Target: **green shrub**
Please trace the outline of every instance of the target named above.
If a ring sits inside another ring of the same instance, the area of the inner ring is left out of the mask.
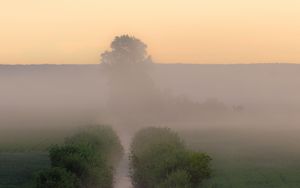
[[[87,187],[91,188],[96,187],[107,188],[111,188],[113,184],[113,166],[116,161],[121,158],[123,151],[122,147],[120,143],[119,139],[115,133],[110,127],[104,126],[90,126],[81,130],[77,133],[71,137],[66,139],[65,144],[61,146],[55,145],[50,148],[49,153],[52,168],[60,168],[73,175],[78,179],[79,185],[81,187]]]
[[[184,144],[177,133],[173,132],[171,129],[167,128],[162,128],[150,127],[142,130],[137,133],[134,138],[131,145],[131,152],[135,154],[136,155],[140,155],[146,152],[150,149],[155,145],[167,145],[171,147],[174,147],[178,149],[184,149]]]
[[[137,133],[133,140],[131,147],[131,177],[136,188],[171,187],[196,187],[201,183],[203,179],[209,178],[211,173],[210,164],[211,158],[206,154],[189,151],[185,148],[184,144],[176,133],[166,128],[147,128]],[[178,177],[178,181],[174,180]]]
[[[174,172],[173,172],[167,176],[168,177],[157,186],[154,188],[192,188],[191,182],[191,178],[189,174],[184,170],[178,170]]]
[[[199,184],[205,179],[209,178],[211,175],[211,168],[210,164],[211,160],[212,160],[210,156],[204,153],[195,152],[189,151],[187,151],[185,155],[186,159],[185,166],[186,171],[187,171],[191,178],[191,184],[195,186]]]
[[[53,167],[53,168],[46,170],[38,174],[36,181],[36,187],[39,188],[78,188],[79,186],[79,181],[76,177],[76,176],[66,170],[66,169],[58,167]]]
[[[51,165],[55,167],[61,167],[74,174],[81,180],[81,184],[85,185],[90,184],[101,184],[101,175],[106,174],[112,179],[112,168],[106,163],[106,159],[90,147],[83,144],[81,145],[77,145],[55,146],[50,149],[50,155]],[[104,181],[103,183],[107,184],[111,183],[111,181]]]

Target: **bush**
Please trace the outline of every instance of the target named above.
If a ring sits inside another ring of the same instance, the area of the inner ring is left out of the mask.
[[[173,172],[167,176],[167,178],[160,184],[155,188],[192,188],[191,183],[191,178],[189,174],[184,170],[178,170],[174,172]]]
[[[187,187],[196,187],[201,183],[203,179],[209,178],[211,173],[210,164],[211,159],[208,155],[201,153],[190,151],[185,148],[184,144],[176,133],[166,128],[147,128],[137,133],[133,140],[131,147],[131,174],[134,185],[138,188],[175,187],[179,187],[183,188]]]
[[[104,158],[108,159],[110,164],[114,164],[115,162],[119,161],[123,153],[123,149],[121,144],[119,138],[113,129],[109,126],[88,126],[90,127],[85,127],[72,137],[66,139],[66,141],[65,141],[67,145],[74,145],[83,146],[84,148],[88,148],[94,151],[98,152],[98,155],[102,155]]]
[[[81,181],[81,185],[96,185],[101,184],[106,186],[112,183],[112,168],[106,163],[106,159],[90,147],[83,145],[67,145],[65,146],[55,146],[50,149],[50,155],[51,165],[54,167],[59,167],[64,168],[70,172],[76,175]],[[102,176],[108,174],[105,176],[111,178],[103,178]]]
[[[149,149],[153,148],[154,145],[165,145],[178,149],[184,149],[184,144],[178,135],[178,134],[172,131],[168,128],[161,128],[151,127],[142,130],[137,133],[134,138],[131,145],[131,152],[135,154],[136,155],[141,155],[148,151]]]
[[[53,168],[46,170],[38,174],[36,181],[36,187],[39,188],[78,188],[79,186],[79,181],[76,177],[76,176],[65,170],[67,169],[57,167],[53,167]]]
[[[115,133],[110,127],[104,126],[92,126],[81,130],[78,133],[71,137],[66,139],[65,144],[61,146],[55,145],[50,148],[49,153],[52,168],[60,168],[75,176],[79,181],[79,187],[87,187],[92,188],[94,187],[111,188],[113,183],[113,166],[116,161],[121,158],[123,151],[122,147],[120,143],[119,139]]]
[[[201,183],[202,181],[203,180],[209,178],[211,175],[211,168],[210,163],[212,159],[211,158],[211,157],[204,153],[195,152],[189,151],[187,151],[185,155],[186,158],[184,163],[185,163],[186,172],[187,171],[191,178],[191,181],[192,185],[197,185]]]

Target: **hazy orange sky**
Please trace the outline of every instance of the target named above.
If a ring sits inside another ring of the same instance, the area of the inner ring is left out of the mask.
[[[167,63],[175,62],[188,63],[270,63],[275,62],[300,63],[300,0],[104,0],[0,0],[0,64],[38,64],[51,63],[55,64],[86,63],[99,63],[101,52],[109,48],[109,44],[115,35],[126,34],[134,35],[148,44],[148,50],[156,62]]]

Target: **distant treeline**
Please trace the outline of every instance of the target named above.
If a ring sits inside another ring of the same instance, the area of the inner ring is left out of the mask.
[[[183,142],[176,133],[167,128],[147,128],[138,132],[134,138],[131,147],[131,174],[133,183],[136,188],[194,188],[199,186],[203,180],[209,178],[211,175],[211,171],[210,164],[211,158],[206,154],[187,150]]]
[[[123,153],[123,149],[121,145],[118,137],[111,127],[105,126],[90,126],[83,129],[73,136],[66,139],[64,145],[55,145],[50,148],[49,153],[51,164],[51,168],[39,173],[36,179],[36,188],[92,188],[97,187],[108,188],[112,188],[113,184],[113,169],[114,165],[121,157]]]

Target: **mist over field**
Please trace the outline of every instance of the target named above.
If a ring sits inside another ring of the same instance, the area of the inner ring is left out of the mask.
[[[157,186],[167,188],[176,186],[193,188],[198,187],[255,187],[297,187],[299,183],[300,163],[299,159],[300,151],[297,146],[300,140],[299,122],[300,98],[299,80],[300,66],[296,64],[214,64],[156,64],[147,53],[145,44],[138,39],[126,35],[115,38],[111,45],[111,50],[101,53],[101,63],[94,65],[0,65],[0,183],[0,187],[20,185],[32,187],[33,172],[43,170],[36,178],[35,183],[37,188],[46,186],[95,187],[99,185],[120,188],[152,188]],[[21,163],[29,165],[16,168],[7,175],[9,167]],[[58,176],[63,177],[60,182],[51,178]],[[38,163],[28,163],[34,157]],[[10,178],[19,173],[18,179]]]
[[[219,107],[211,108],[209,121],[214,124],[225,126],[235,125],[239,127],[251,126],[260,127],[285,128],[289,127],[297,128],[300,119],[297,115],[300,108],[300,99],[299,78],[300,66],[292,64],[214,65],[162,64],[155,64],[150,67],[149,74],[155,87],[167,99],[176,98],[176,103],[184,103],[187,107],[185,116],[194,116],[193,104],[204,104],[216,103]],[[24,118],[55,117],[67,118],[84,117],[104,120],[108,115],[109,84],[106,72],[101,65],[0,65],[0,82],[1,117],[2,127],[12,125],[5,125],[5,121],[16,120]],[[185,127],[198,128],[210,127],[209,123],[203,123],[203,121],[183,120],[187,117],[175,117],[184,123]],[[219,110],[226,107],[227,118],[221,118],[213,110]],[[157,120],[156,124],[168,124],[174,117],[167,120],[161,117]],[[136,83],[126,83],[135,86],[137,92],[143,92],[148,88],[143,88]],[[146,114],[149,106],[142,106]],[[184,112],[175,112],[179,109],[167,109],[180,114]],[[117,91],[115,95],[123,95]],[[149,96],[145,96],[145,100],[149,100]],[[127,87],[125,84],[119,87]],[[182,109],[185,106],[177,106]],[[159,108],[152,111],[161,110]],[[102,117],[104,112],[106,117]]]
[[[0,0],[0,188],[300,188],[300,25],[300,0],[253,0],[249,1],[233,0],[124,0],[54,0],[50,1],[32,0]]]

